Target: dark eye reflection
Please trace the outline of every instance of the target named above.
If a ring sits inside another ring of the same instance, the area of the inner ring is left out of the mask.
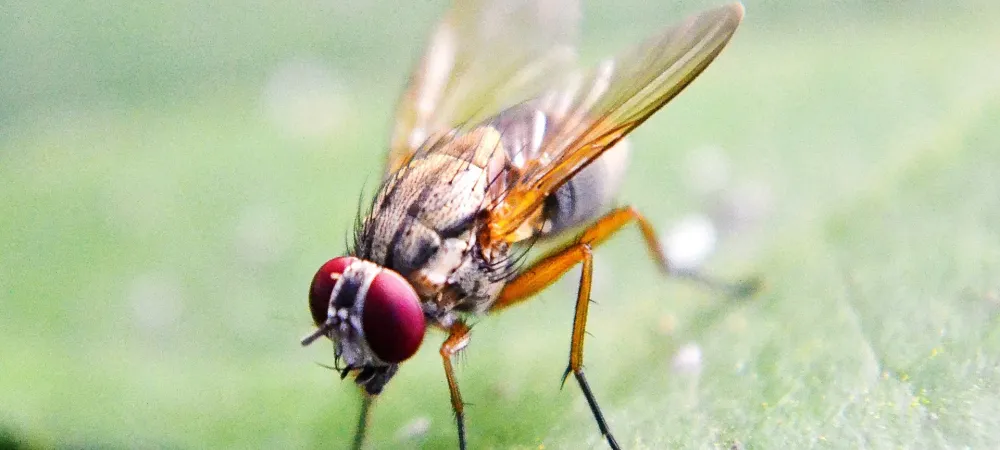
[[[337,296],[334,300],[334,305],[336,309],[350,308],[354,306],[360,286],[360,283],[355,280],[349,279],[345,279]]]

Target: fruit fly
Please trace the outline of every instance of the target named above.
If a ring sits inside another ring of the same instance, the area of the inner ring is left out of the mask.
[[[592,278],[594,249],[628,224],[637,224],[653,259],[665,273],[672,273],[653,226],[633,207],[610,208],[630,154],[625,137],[691,83],[723,49],[743,18],[744,8],[738,2],[697,14],[653,37],[627,53],[601,63],[588,72],[573,68],[578,5],[569,0],[458,1],[439,23],[399,103],[381,185],[367,211],[360,214],[349,254],[326,261],[313,277],[308,301],[317,330],[302,340],[304,346],[325,335],[334,342],[335,367],[344,378],[351,374],[364,395],[354,446],[362,446],[372,401],[423,342],[427,327],[448,333],[439,349],[457,425],[459,448],[467,448],[464,405],[453,367],[453,357],[470,343],[470,317],[498,314],[533,297],[577,265],[582,265],[571,336],[569,358],[563,381],[572,375],[583,392],[600,432],[612,448],[619,448],[583,371],[583,349]],[[532,264],[522,264],[527,249],[539,239],[558,238],[585,225],[580,235]],[[693,272],[680,275],[707,281]]]

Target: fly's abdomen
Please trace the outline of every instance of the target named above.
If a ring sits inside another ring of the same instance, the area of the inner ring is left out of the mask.
[[[546,224],[543,229],[544,235],[553,235],[565,230],[591,221],[607,211],[619,190],[627,168],[630,154],[630,143],[626,140],[622,140],[560,187],[546,199],[544,213]]]

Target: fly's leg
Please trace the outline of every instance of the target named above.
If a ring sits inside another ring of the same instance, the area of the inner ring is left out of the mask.
[[[360,413],[357,425],[354,439],[352,445],[352,449],[357,450],[361,450],[364,444],[367,427],[371,416],[371,408],[375,398],[375,396],[367,393],[362,389],[361,391],[362,401]]]
[[[452,362],[452,357],[467,346],[470,340],[470,328],[461,321],[457,321],[449,329],[449,335],[440,348],[440,355],[442,356],[445,373],[449,388],[451,401],[456,420],[460,450],[466,450],[466,439],[464,419],[464,406],[454,372]]]
[[[591,248],[596,247],[631,222],[636,222],[639,227],[648,251],[663,273],[691,280],[736,297],[750,296],[760,288],[760,281],[755,278],[734,283],[720,281],[697,272],[672,270],[663,248],[651,223],[632,206],[626,206],[611,211],[583,231],[576,241],[548,255],[521,273],[504,287],[498,299],[490,308],[489,312],[494,313],[524,302],[559,279],[562,275],[584,259],[580,254],[581,250],[575,248],[585,245]]]
[[[611,212],[598,220],[580,235],[576,241],[537,262],[505,286],[498,299],[490,308],[490,312],[494,313],[524,301],[554,282],[578,263],[582,263],[581,277],[576,304],[568,365],[563,377],[563,384],[569,374],[573,373],[588,403],[601,433],[606,439],[610,447],[616,450],[620,448],[609,428],[586,378],[583,369],[583,347],[591,287],[593,263],[592,249],[632,221],[638,222],[650,250],[664,268],[666,260],[656,239],[655,233],[647,221],[632,207],[625,207]]]
[[[490,308],[489,313],[495,313],[525,301],[557,280],[578,263],[582,264],[581,277],[576,303],[568,366],[563,376],[563,384],[571,372],[580,386],[601,432],[612,449],[620,448],[609,428],[586,378],[583,368],[583,348],[592,281],[593,261],[592,250],[631,222],[637,222],[651,256],[665,273],[670,273],[669,263],[651,224],[634,207],[628,206],[611,211],[589,227],[572,243],[548,255],[521,273],[504,287],[497,300]],[[690,272],[686,277],[707,284],[711,287],[724,289],[737,294],[751,292],[756,288],[754,283],[727,284],[718,282]]]

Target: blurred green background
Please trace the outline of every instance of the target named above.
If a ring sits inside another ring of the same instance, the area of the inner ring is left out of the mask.
[[[319,263],[343,252],[362,188],[369,194],[378,178],[394,102],[424,36],[446,5],[443,0],[408,4],[320,1],[256,2],[224,5],[200,2],[53,1],[0,4],[0,446],[75,447],[347,447],[359,404],[351,385],[317,364],[333,362],[329,343],[300,348],[297,340],[312,329],[306,305],[307,285]],[[661,279],[644,255],[638,233],[629,229],[599,251],[586,357],[588,374],[618,440],[627,448],[996,448],[1000,443],[1000,85],[1000,7],[991,1],[748,1],[746,22],[720,59],[678,99],[633,134],[636,152],[621,201],[634,204],[665,230],[694,212],[716,219],[721,242],[706,267],[720,277],[764,276],[767,290],[739,303],[681,281]],[[528,305],[478,323],[459,367],[472,448],[605,448],[575,385],[558,390],[570,334],[575,277],[571,275]],[[371,448],[456,446],[435,332],[376,403]],[[616,51],[716,1],[586,1],[583,52],[588,62]]]

